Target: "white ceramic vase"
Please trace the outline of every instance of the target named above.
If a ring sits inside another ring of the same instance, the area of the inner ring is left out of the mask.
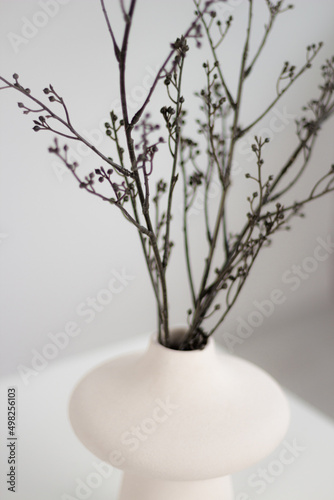
[[[250,363],[217,350],[212,338],[203,350],[179,351],[164,347],[153,338],[145,352],[131,354],[114,359],[94,369],[77,385],[71,397],[69,410],[71,423],[77,436],[86,447],[99,458],[124,471],[123,480],[119,500],[233,500],[233,495],[230,474],[248,467],[270,454],[284,437],[289,421],[289,410],[285,396],[275,381],[266,373]],[[183,335],[183,330],[174,330],[173,335]]]

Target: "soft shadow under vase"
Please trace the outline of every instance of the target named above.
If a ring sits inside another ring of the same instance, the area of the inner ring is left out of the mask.
[[[167,348],[152,339],[146,351],[116,358],[96,368],[81,380],[73,392],[70,403],[70,418],[74,431],[83,444],[99,458],[125,471],[119,500],[233,500],[230,474],[248,467],[259,461],[272,452],[284,437],[289,421],[289,410],[285,396],[275,381],[266,373],[250,363],[217,350],[212,338],[203,350],[180,351]],[[173,335],[182,335],[182,330],[177,330]]]

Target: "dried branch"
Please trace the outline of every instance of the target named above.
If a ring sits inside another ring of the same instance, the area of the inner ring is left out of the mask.
[[[107,163],[117,170],[117,171],[125,176],[131,176],[132,175],[130,171],[122,167],[106,156],[76,131],[71,124],[71,122],[64,119],[55,113],[46,105],[43,102],[31,95],[31,92],[29,88],[24,88],[18,81],[19,78],[17,74],[13,74],[14,84],[8,81],[4,78],[0,76],[0,80],[7,84],[5,88],[10,88],[20,92],[27,98],[40,106],[40,109],[47,113],[44,117],[45,122],[50,118],[55,120],[61,124],[73,134],[72,136],[65,134],[49,126],[49,130],[57,134],[74,140],[78,140],[84,144]],[[19,107],[24,109],[24,114],[28,114],[30,112],[38,112],[29,108],[22,103],[18,103]],[[45,128],[39,125],[35,125],[34,129],[36,132],[42,130]],[[55,102],[56,100],[53,95],[49,97],[50,102]],[[45,94],[49,93],[49,89],[44,89]],[[61,101],[61,103],[64,108],[64,104]]]
[[[234,89],[228,85],[218,53],[232,26],[232,16],[222,23],[214,6],[219,0],[194,0],[196,12],[186,31],[172,43],[168,54],[157,73],[142,105],[131,118],[129,114],[126,75],[130,35],[133,24],[136,0],[130,0],[128,6],[121,0],[120,5],[124,21],[122,41],[119,45],[104,0],[99,0],[111,41],[119,72],[119,85],[122,113],[121,120],[111,111],[110,122],[105,122],[106,134],[119,158],[116,162],[89,143],[73,126],[67,105],[51,84],[43,90],[52,106],[45,104],[20,83],[18,75],[13,74],[13,83],[2,77],[0,90],[13,89],[25,96],[29,103],[18,102],[24,114],[33,115],[33,130],[51,132],[56,135],[55,144],[48,150],[59,158],[72,174],[81,189],[116,207],[138,232],[157,306],[159,340],[161,344],[182,350],[203,348],[234,306],[262,248],[269,245],[274,234],[288,228],[294,217],[303,216],[302,209],[310,203],[334,191],[334,167],[319,176],[317,181],[295,201],[292,192],[311,163],[311,159],[321,128],[334,115],[334,57],[325,61],[322,67],[322,81],[318,97],[309,101],[303,109],[303,116],[296,121],[296,146],[275,174],[268,175],[264,169],[264,149],[270,140],[255,136],[252,146],[253,165],[245,175],[249,182],[248,209],[243,226],[237,233],[229,233],[230,219],[226,200],[234,195],[232,173],[238,140],[263,119],[296,81],[310,68],[322,44],[307,46],[306,62],[298,68],[286,61],[278,74],[275,97],[250,124],[241,128],[240,119],[246,82],[263,52],[278,15],[290,9],[282,0],[265,0],[269,11],[269,17],[261,39],[250,60],[249,54],[253,15],[253,0],[248,0],[248,21],[240,60],[238,81]],[[180,346],[170,345],[167,272],[173,244],[171,240],[172,220],[179,168],[183,179],[183,238],[186,266],[192,305],[187,312],[188,333]],[[205,86],[196,94],[200,100],[201,117],[195,121],[199,138],[184,136],[188,121],[181,88],[189,39],[194,38],[197,47],[201,47],[202,27],[211,52],[203,65],[206,78]],[[78,163],[70,161],[67,146],[59,147],[57,136],[83,143],[109,166],[96,168],[87,175],[80,175]],[[192,241],[190,231],[190,215],[192,210],[202,215],[207,246],[204,257],[204,266],[199,271],[199,287],[195,286],[195,271],[191,264]],[[160,124],[154,123],[146,108],[161,81],[165,86],[170,104],[160,109],[166,136],[156,136]],[[161,144],[166,143],[170,161],[168,174],[156,172]],[[211,204],[211,187],[216,187],[218,198]],[[213,326],[206,329],[206,321],[215,317]],[[61,110],[56,114],[54,106]]]
[[[296,74],[294,66],[290,66],[288,62],[285,63],[277,81],[278,85],[284,78],[289,78],[289,81],[284,88],[280,90],[277,87],[277,96],[257,118],[247,126],[243,129],[238,132],[238,138],[240,138],[248,132],[258,123],[262,120],[277,103],[288,90],[297,79],[307,70],[311,68],[311,64],[314,59],[317,55],[324,43],[320,42],[317,46],[313,45],[308,47],[307,54],[307,58],[306,62]],[[309,53],[312,49],[312,53],[310,56]]]
[[[159,69],[151,87],[145,100],[143,104],[140,109],[136,112],[131,121],[132,126],[138,122],[146,108],[149,103],[159,81],[174,70],[174,66],[169,72],[165,71],[169,63],[176,52],[177,48],[172,43],[172,48],[168,55]],[[196,39],[199,47],[200,45],[197,38],[201,38],[201,31],[200,33],[198,22],[201,18],[217,0],[209,0],[205,2],[204,9],[199,11],[188,29],[184,33],[182,37],[186,40],[191,37]]]

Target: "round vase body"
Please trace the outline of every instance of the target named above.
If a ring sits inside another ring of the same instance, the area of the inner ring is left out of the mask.
[[[248,362],[218,351],[212,338],[203,350],[181,351],[167,348],[152,339],[146,351],[116,358],[96,368],[83,378],[72,394],[69,410],[71,423],[77,436],[86,447],[99,458],[125,471],[119,500],[233,500],[233,495],[229,475],[252,465],[272,452],[284,437],[289,421],[289,410],[285,396],[275,381],[266,373]]]

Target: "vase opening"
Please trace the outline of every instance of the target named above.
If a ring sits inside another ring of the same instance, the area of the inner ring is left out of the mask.
[[[169,331],[168,345],[164,345],[164,347],[174,350],[185,351],[199,350],[203,350],[207,344],[208,338],[206,334],[199,328],[189,339],[189,329],[182,327],[184,328],[175,328]]]

